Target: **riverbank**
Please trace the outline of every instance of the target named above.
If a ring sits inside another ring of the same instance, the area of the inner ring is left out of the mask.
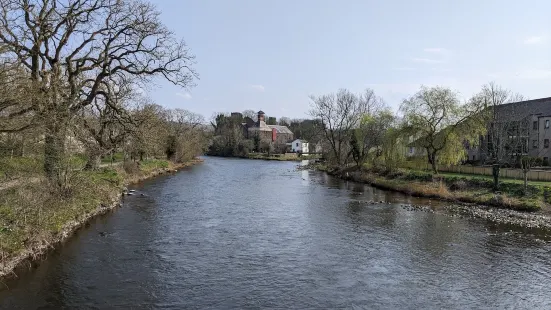
[[[261,160],[284,161],[300,161],[305,160],[318,159],[320,156],[312,155],[304,155],[300,156],[296,153],[278,154],[273,154],[269,155],[265,153],[250,153],[243,156],[221,156],[217,155],[209,154],[209,156],[220,157],[229,157],[245,159]]]
[[[460,177],[434,177],[430,174],[414,171],[401,171],[390,174],[384,174],[371,171],[337,170],[331,169],[320,163],[306,166],[304,168],[322,171],[339,178],[369,185],[380,189],[399,192],[413,196],[430,198],[452,202],[442,210],[449,214],[479,218],[489,220],[497,223],[517,225],[528,228],[542,228],[551,229],[551,218],[549,208],[549,188],[545,186],[530,186],[528,195],[524,197],[522,185],[508,182],[501,183],[501,192],[493,193],[491,189],[491,183],[486,183],[478,178],[473,180]],[[425,211],[434,212],[434,208],[423,206],[402,205],[403,208],[419,211]]]
[[[299,155],[295,153],[279,154],[274,154],[270,155],[259,153],[249,153],[247,157],[245,158],[252,159],[270,160],[283,161],[298,161],[316,159],[320,158],[318,157],[320,156],[312,155],[305,155],[299,156]]]
[[[43,179],[38,182],[30,182],[3,190],[0,196],[0,279],[16,276],[16,271],[20,268],[29,268],[46,253],[67,239],[77,230],[94,217],[106,213],[120,205],[120,200],[124,189],[128,185],[161,175],[175,172],[180,169],[201,163],[202,159],[196,159],[183,163],[174,163],[163,160],[151,160],[138,163],[133,162],[102,169],[98,171],[78,171],[71,175],[70,186],[65,192],[60,192],[49,187]]]

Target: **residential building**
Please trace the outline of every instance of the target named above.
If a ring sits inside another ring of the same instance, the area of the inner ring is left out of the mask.
[[[493,121],[489,122],[487,126],[487,134],[479,137],[479,142],[475,145],[466,144],[469,161],[476,161],[486,165],[496,161],[513,163],[520,156],[540,157],[547,162],[551,156],[551,149],[550,145],[551,137],[551,97],[517,102],[496,106]]]
[[[302,153],[306,154],[309,153],[309,143],[305,140],[297,139],[289,143],[291,147],[291,152],[296,153]]]

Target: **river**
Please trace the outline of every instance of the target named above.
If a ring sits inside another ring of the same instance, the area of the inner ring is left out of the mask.
[[[418,199],[336,179],[320,172],[295,170],[297,163],[207,157],[204,163],[172,175],[152,179],[135,186],[136,195],[125,197],[122,207],[93,221],[31,271],[23,273],[17,280],[5,283],[0,293],[0,309],[248,309],[271,308],[294,309],[458,309],[473,308],[518,309],[551,308],[551,247],[543,236],[479,220],[451,217],[444,214],[406,210],[400,206],[405,203],[439,205],[434,201]],[[392,202],[367,204],[369,200]]]

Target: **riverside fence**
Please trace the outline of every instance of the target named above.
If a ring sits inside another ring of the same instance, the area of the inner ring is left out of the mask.
[[[438,170],[442,172],[447,172],[465,174],[492,176],[492,167],[476,166],[463,166],[460,165],[456,166],[439,166]],[[528,180],[535,181],[544,181],[551,182],[551,171],[534,169],[527,173]],[[505,178],[518,179],[522,180],[524,177],[523,173],[521,169],[501,168],[500,171],[500,176]],[[404,167],[412,169],[430,171],[432,167],[428,164],[424,164],[416,162],[406,162]]]

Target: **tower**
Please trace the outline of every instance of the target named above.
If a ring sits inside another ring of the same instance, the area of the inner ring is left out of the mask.
[[[258,117],[257,120],[260,125],[260,122],[264,122],[265,120],[265,114],[261,109],[259,112],[258,110],[257,117]]]

